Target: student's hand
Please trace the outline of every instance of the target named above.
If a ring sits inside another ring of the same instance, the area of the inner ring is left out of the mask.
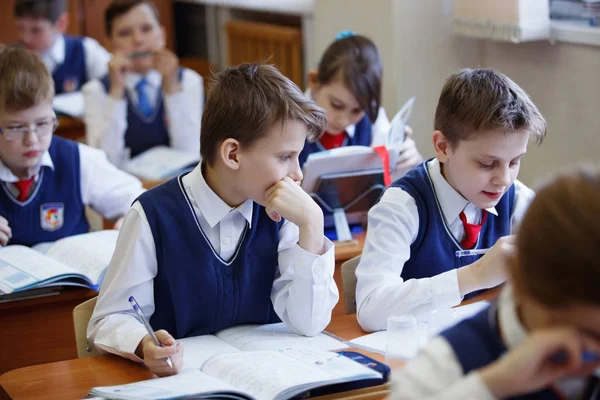
[[[266,211],[271,219],[278,223],[283,217],[299,227],[299,246],[311,253],[321,255],[324,251],[324,239],[323,216],[322,210],[300,186],[299,182],[294,182],[290,177],[285,177],[270,188],[265,194],[265,205]]]
[[[477,290],[495,287],[504,282],[507,278],[507,265],[515,250],[515,235],[500,238],[487,254],[475,262],[458,270],[458,280],[460,292],[462,296]]]
[[[165,376],[174,375],[181,371],[183,367],[183,344],[180,342],[176,344],[174,339],[166,330],[160,330],[155,333],[159,341],[164,347],[156,346],[150,335],[146,335],[141,341],[135,354],[144,359],[144,364],[155,374],[160,377]],[[166,361],[165,357],[170,357],[173,367],[174,368],[170,368]]]
[[[595,369],[600,366],[600,362],[583,363],[581,356],[583,351],[590,351],[600,355],[600,345],[597,340],[584,336],[575,330],[567,328],[554,328],[539,331],[534,333],[521,345],[505,354],[503,357],[479,371],[481,377],[493,395],[498,398],[507,398],[539,390],[565,377],[583,377],[591,375]],[[557,362],[551,358],[559,352],[565,355],[564,362]]]
[[[166,94],[171,94],[179,92],[182,90],[178,77],[179,64],[179,60],[175,54],[166,48],[164,48],[154,53],[153,64],[154,62],[154,69],[158,71],[162,76],[163,87]]]
[[[12,231],[7,220],[4,217],[0,216],[0,246],[5,246],[9,243],[8,242],[12,237]]]
[[[394,168],[394,176],[400,177],[413,168],[420,164],[424,159],[417,149],[415,141],[412,139],[413,131],[410,126],[405,126],[405,141],[400,144],[389,149],[389,151],[398,153],[398,159]]]
[[[132,67],[131,60],[122,54],[116,53],[112,57],[108,64],[110,83],[109,95],[115,99],[119,100],[123,98],[125,93],[125,78],[126,74]]]

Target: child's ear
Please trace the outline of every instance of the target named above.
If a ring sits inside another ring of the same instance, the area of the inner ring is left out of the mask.
[[[439,162],[444,163],[448,160],[449,156],[450,144],[445,136],[442,131],[437,130],[433,132],[432,140],[434,148],[435,155]]]
[[[161,34],[161,42],[159,48],[167,47],[166,46],[166,30],[164,26],[162,25],[160,26]]]
[[[240,144],[236,139],[229,138],[222,142],[220,147],[219,156],[226,167],[227,167],[233,170],[238,170],[240,162],[239,161]]]
[[[308,85],[311,91],[311,92],[315,92],[318,88],[319,84],[317,71],[314,69],[310,69],[308,75]]]
[[[62,34],[65,34],[67,31],[69,23],[69,17],[67,12],[64,12],[60,14],[60,15],[57,19],[54,25],[57,31]]]

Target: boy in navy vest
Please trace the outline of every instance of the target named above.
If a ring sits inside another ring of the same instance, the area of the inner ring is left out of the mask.
[[[324,236],[322,210],[298,184],[302,179],[298,158],[306,139],[315,140],[322,134],[325,123],[324,111],[305,97],[295,85],[270,65],[243,64],[218,74],[208,96],[202,123],[201,148],[202,162],[192,171],[148,191],[135,202],[125,221],[88,328],[88,337],[97,348],[142,362],[158,375],[170,375],[181,369],[183,347],[175,339],[212,333],[237,324],[262,324],[282,321],[293,331],[306,335],[316,335],[326,327],[339,296],[334,279],[334,247]],[[132,313],[127,299],[134,295],[164,347],[155,346],[143,326]],[[175,368],[170,368],[163,359],[169,355]]]
[[[496,286],[505,281],[505,257],[512,247],[510,235],[534,195],[532,191],[516,179],[530,139],[541,142],[546,134],[546,123],[526,93],[505,75],[490,69],[466,69],[449,77],[442,91],[436,111],[433,141],[436,158],[425,162],[391,185],[368,214],[368,230],[362,258],[357,269],[357,313],[359,322],[366,331],[383,330],[390,315],[427,313],[435,309],[452,307],[460,303],[463,297],[479,290]],[[460,257],[456,252],[471,249],[491,249],[484,257],[473,255]]]
[[[0,245],[17,244],[31,246],[41,242],[48,242],[90,231],[85,214],[85,206],[89,205],[106,218],[116,220],[124,216],[132,202],[143,190],[139,180],[115,168],[102,153],[87,146],[51,135],[57,127],[57,120],[52,110],[53,90],[52,78],[42,61],[33,53],[25,49],[12,47],[0,50]]]
[[[165,47],[165,32],[159,21],[158,11],[150,0],[113,0],[105,12],[105,25],[114,55],[108,64],[109,74],[98,80],[91,82],[84,87],[86,135],[87,143],[106,152],[110,161],[122,168],[128,159],[156,146],[166,146],[195,155],[199,153],[200,124],[203,102],[203,80],[196,72],[180,67],[178,57]]]
[[[381,106],[382,61],[377,48],[369,38],[344,30],[324,52],[316,70],[311,70],[308,75],[309,90],[305,93],[325,110],[327,119],[326,131],[320,140],[311,143],[307,142],[300,156],[300,165],[303,166],[309,154],[349,145],[375,146],[386,145],[390,126],[385,110]],[[416,147],[410,127],[406,127],[406,140],[389,151],[398,151],[399,155],[393,175],[399,177],[422,161],[422,157]]]
[[[107,65],[110,55],[97,41],[90,38],[65,35],[69,21],[67,10],[67,0],[15,0],[14,12],[22,44],[28,49],[37,53],[42,59],[51,73],[55,84],[55,94],[78,91],[88,80],[102,78],[107,72]]]
[[[395,374],[393,399],[538,399],[550,400],[571,399],[600,400],[600,289],[600,260],[597,255],[600,244],[600,224],[597,217],[600,212],[600,170],[589,167],[562,174],[539,191],[525,215],[517,234],[515,255],[509,259],[508,268],[512,286],[507,286],[496,303],[479,314],[447,330],[433,340],[406,366]]]

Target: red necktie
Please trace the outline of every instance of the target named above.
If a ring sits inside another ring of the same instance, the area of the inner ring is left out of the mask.
[[[476,243],[483,224],[485,223],[487,216],[487,211],[482,209],[482,219],[480,224],[471,224],[467,222],[466,216],[463,211],[459,215],[464,227],[465,232],[465,236],[461,242],[461,246],[465,249],[472,249]]]
[[[19,202],[20,201],[22,202],[26,200],[27,200],[29,194],[29,190],[33,182],[33,177],[31,178],[26,180],[22,180],[15,182],[14,183],[15,187],[19,190],[19,194],[17,198]]]
[[[335,148],[342,147],[343,143],[346,138],[346,131],[336,134],[332,134],[325,132],[320,139],[321,143],[326,150],[330,150]]]

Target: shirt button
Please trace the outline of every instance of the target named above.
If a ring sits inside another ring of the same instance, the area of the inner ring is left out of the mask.
[[[226,236],[223,240],[223,244],[228,245],[231,243],[231,238],[227,236],[227,238]]]

